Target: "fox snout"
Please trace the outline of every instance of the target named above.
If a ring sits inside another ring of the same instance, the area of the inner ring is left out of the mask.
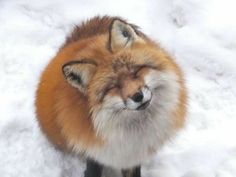
[[[137,110],[141,110],[146,109],[149,105],[151,101],[152,97],[152,93],[150,89],[146,86],[145,86],[139,90],[140,91],[135,92],[132,96],[128,97],[126,101],[125,102],[126,107],[129,109]]]

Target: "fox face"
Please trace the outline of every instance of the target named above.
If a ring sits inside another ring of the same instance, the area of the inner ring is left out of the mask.
[[[116,20],[111,24],[108,40],[104,42],[106,49],[94,48],[87,50],[92,53],[95,51],[101,55],[97,56],[81,57],[78,52],[78,59],[69,62],[63,65],[62,70],[66,80],[73,87],[77,88],[87,98],[91,117],[94,127],[98,134],[107,137],[111,135],[111,131],[121,127],[125,129],[129,129],[133,127],[139,128],[143,126],[138,122],[148,121],[152,122],[159,115],[166,114],[170,115],[175,111],[180,95],[181,80],[179,71],[176,65],[163,50],[151,41],[146,41],[144,36],[139,36],[134,27],[120,20]],[[172,120],[162,120],[169,123]]]

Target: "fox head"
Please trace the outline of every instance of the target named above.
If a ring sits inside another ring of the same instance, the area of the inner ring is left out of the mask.
[[[139,122],[143,120],[151,120],[163,114],[169,115],[174,112],[178,104],[182,80],[180,70],[170,57],[160,47],[145,36],[139,33],[134,26],[116,18],[112,23],[108,34],[97,36],[92,39],[81,41],[82,49],[76,54],[75,59],[63,65],[62,70],[65,78],[69,84],[80,92],[84,94],[88,101],[92,121],[97,132],[100,133],[119,127],[124,127],[129,128],[135,124],[134,122]],[[169,122],[172,120],[162,120]]]

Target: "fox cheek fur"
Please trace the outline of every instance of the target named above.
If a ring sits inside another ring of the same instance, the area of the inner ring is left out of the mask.
[[[135,26],[128,23],[121,19],[112,17],[96,17],[76,28],[58,53],[46,68],[42,75],[38,88],[36,98],[36,113],[41,129],[52,143],[63,150],[78,154],[84,154],[88,159],[85,177],[100,177],[102,165],[104,165],[123,170],[123,175],[130,174],[134,177],[140,177],[140,165],[151,158],[162,146],[169,139],[175,135],[176,131],[183,127],[185,121],[186,107],[186,92],[182,71],[169,55]]]

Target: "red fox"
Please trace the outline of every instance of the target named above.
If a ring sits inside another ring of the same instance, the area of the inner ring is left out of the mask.
[[[167,52],[151,39],[139,30],[137,26],[129,23],[121,18],[104,16],[106,17],[95,17],[77,26],[61,48],[45,69],[41,77],[36,94],[36,113],[41,129],[52,143],[64,151],[77,154],[83,154],[87,160],[87,167],[84,173],[85,177],[100,177],[102,173],[102,168],[106,166],[121,170],[125,177],[141,177],[140,166],[154,155],[168,139],[175,135],[176,131],[183,127],[186,115],[186,90],[182,71]]]

